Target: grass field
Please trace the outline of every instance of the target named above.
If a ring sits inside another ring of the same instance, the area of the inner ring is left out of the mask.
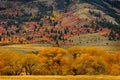
[[[4,46],[0,46],[0,53],[17,53],[24,54],[33,52],[37,52],[48,47],[51,47],[51,45],[46,44],[48,45],[42,44],[18,44],[14,45],[10,45]],[[113,53],[119,51],[120,51],[120,45],[98,45],[99,46],[94,45],[95,44],[97,43],[93,43],[93,45],[90,43],[91,44],[88,43],[84,45],[80,44],[77,45],[76,43],[77,46],[86,47],[96,47],[103,50],[107,50],[108,52]],[[67,48],[72,46],[61,46],[66,49]],[[117,42],[115,43],[117,44]]]
[[[85,34],[77,36],[72,37],[68,40],[72,40],[75,45],[86,47],[98,47],[99,49],[103,49],[109,51],[107,52],[113,53],[117,51],[120,51],[120,40],[116,41],[109,41],[107,37],[101,36],[99,35],[101,34],[95,33],[91,34]]]
[[[19,53],[23,54],[28,53],[39,51],[47,47],[50,47],[50,45],[40,44],[18,44],[14,45],[10,45],[4,46],[0,46],[0,53],[11,53],[9,52],[15,53],[13,52],[18,53]]]
[[[91,76],[81,75],[79,76],[0,76],[0,80],[120,80],[120,76],[104,76],[106,75],[102,76]]]

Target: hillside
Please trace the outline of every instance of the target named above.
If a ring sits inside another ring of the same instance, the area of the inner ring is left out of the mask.
[[[113,9],[111,7],[111,2],[106,0],[102,1],[98,4],[96,0],[49,0],[24,0],[26,1],[20,0],[1,0],[1,4],[0,9],[1,7],[0,16],[0,43],[1,45],[16,44],[23,44],[36,43],[40,43],[44,44],[45,43],[56,46],[68,45],[72,45],[76,44],[74,43],[70,40],[68,40],[74,36],[86,34],[90,33],[94,34],[96,33],[100,33],[103,35],[98,35],[96,36],[104,37],[105,40],[103,40],[104,42],[107,38],[106,44],[108,40],[109,41],[119,41],[120,37],[120,32],[119,13],[118,6]],[[116,9],[118,12],[117,14],[115,11]],[[105,8],[103,7],[108,6]],[[117,2],[113,3],[116,4],[116,3]],[[109,14],[107,13],[110,12]]]
[[[100,9],[104,11],[109,15],[115,18],[115,19],[119,24],[120,22],[120,7],[119,9],[120,5],[119,7],[120,1],[118,0],[87,0],[88,2],[94,5]]]

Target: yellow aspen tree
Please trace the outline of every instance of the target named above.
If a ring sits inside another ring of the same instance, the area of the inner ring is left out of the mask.
[[[5,64],[5,66],[3,70],[4,73],[2,74],[7,75],[19,75],[21,73],[22,69],[22,65],[20,60],[21,58],[20,54],[14,53],[5,53],[1,55],[3,60],[4,60]]]
[[[38,56],[34,54],[27,54],[23,56],[22,61],[22,67],[25,69],[26,75],[33,75],[33,72],[37,69],[37,65],[38,67],[40,63],[39,60]]]
[[[62,75],[62,72],[63,66],[66,64],[62,61],[65,59],[66,51],[64,49],[56,47],[50,47],[52,48],[48,48],[41,51],[38,55],[41,59],[39,60],[43,60],[43,64],[46,68],[47,66],[47,68],[51,73],[52,74]]]

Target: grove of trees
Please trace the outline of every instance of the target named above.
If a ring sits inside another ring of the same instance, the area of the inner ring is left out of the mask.
[[[120,53],[119,51],[115,53],[109,53],[105,50],[101,50],[97,48],[93,47],[88,48],[86,47],[73,46],[68,49],[65,49],[56,47],[46,48],[38,52],[40,53],[36,54],[31,53],[27,54],[11,53],[8,53],[0,54],[0,75],[98,75],[102,74],[107,75],[120,75]]]

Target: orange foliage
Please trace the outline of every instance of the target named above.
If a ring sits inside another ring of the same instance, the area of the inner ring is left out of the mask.
[[[3,70],[3,69],[5,65],[4,61],[0,59],[0,76],[2,74]]]
[[[41,51],[38,56],[39,56],[41,61],[44,61],[41,63],[43,63],[45,67],[47,67],[52,74],[57,74],[61,75],[62,73],[62,71],[64,67],[63,67],[65,64],[64,60],[65,61],[66,60],[64,56],[66,55],[66,51],[64,49],[55,47],[53,48],[48,48]]]
[[[37,66],[39,66],[39,59],[37,55],[33,54],[27,54],[23,57],[22,62],[22,67],[25,69],[26,75],[33,75],[33,73],[36,69]]]
[[[120,75],[120,51],[113,54],[110,54],[105,51],[106,50],[101,50],[97,48],[92,47],[90,48],[85,48],[77,46],[74,46],[66,50],[61,48],[56,47],[46,48],[41,51],[37,54],[27,54],[23,55],[15,53],[12,53],[0,54],[0,75],[19,75],[24,72],[27,75],[63,75],[67,74],[74,75],[84,75],[88,74],[90,75],[105,74],[116,75]]]
[[[2,54],[1,57],[2,60],[4,60],[5,65],[3,69],[4,70],[3,73],[5,75],[19,75],[21,73],[22,65],[20,61],[21,56],[19,55],[21,54],[13,53],[5,53],[7,54]]]
[[[113,64],[112,66],[111,64],[111,69],[110,74],[113,75],[119,75],[120,73],[120,65],[118,64]]]
[[[91,55],[92,56],[99,56],[103,55],[107,53],[105,50],[99,50],[99,49],[95,47],[90,47],[92,48],[86,48],[84,52],[85,53],[87,53]]]
[[[74,46],[68,49],[68,53],[71,54],[74,59],[78,56],[79,56],[83,53],[81,53],[81,48],[78,46]]]

